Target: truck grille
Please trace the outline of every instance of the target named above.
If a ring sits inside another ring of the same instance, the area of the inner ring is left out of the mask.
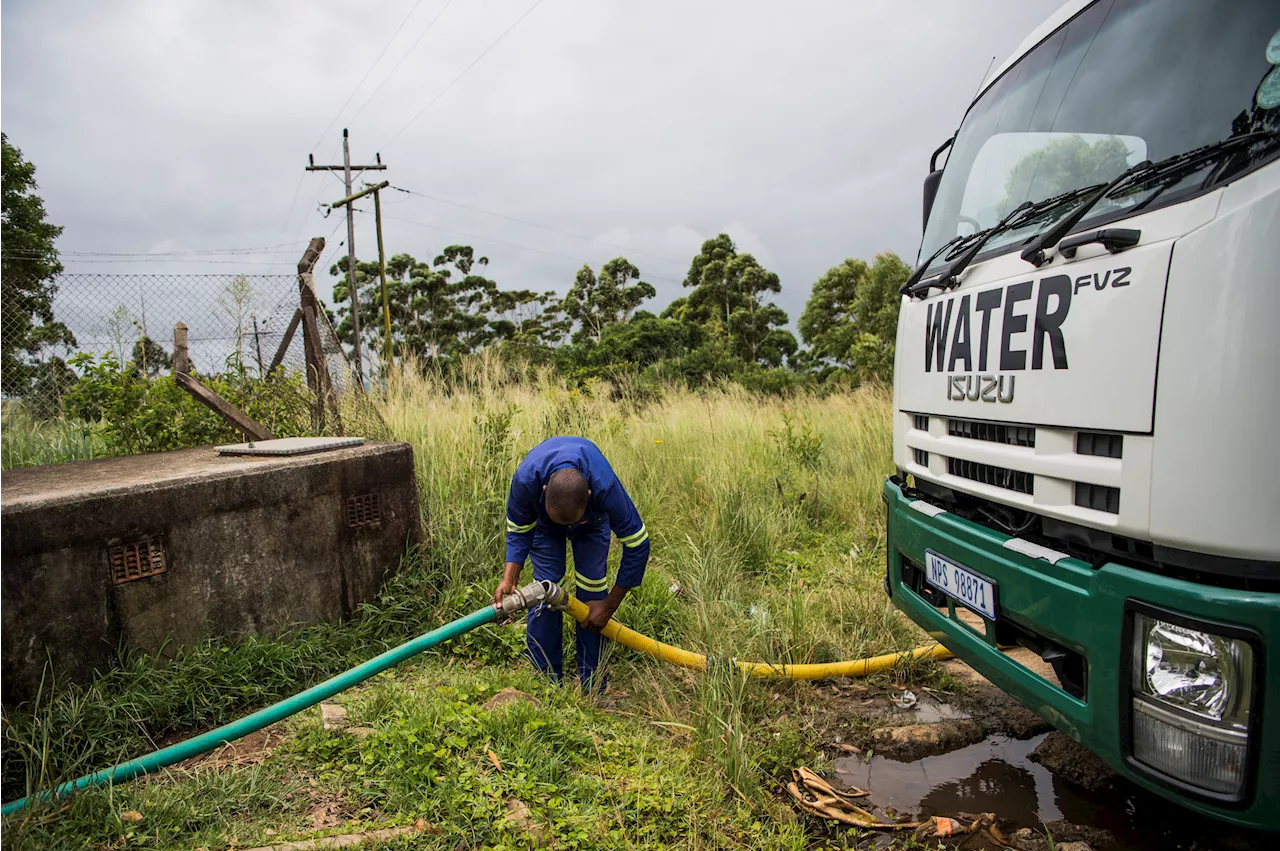
[[[1120,511],[1124,434],[984,420],[901,411],[907,453],[903,463],[919,476],[975,496],[1043,512],[1047,515],[1088,525],[1113,526],[1121,520]]]
[[[1120,490],[1116,488],[1077,482],[1075,486],[1075,504],[1082,507],[1114,514],[1119,514]]]
[[[1035,429],[1031,427],[1019,426],[960,419],[948,419],[948,434],[952,436],[1017,446],[1035,447]]]
[[[1121,435],[1082,431],[1077,433],[1077,454],[1121,459],[1123,455],[1123,436]]]
[[[956,458],[948,458],[948,470],[949,474],[961,477],[992,486],[1027,494],[1034,494],[1034,475],[1025,472]]]

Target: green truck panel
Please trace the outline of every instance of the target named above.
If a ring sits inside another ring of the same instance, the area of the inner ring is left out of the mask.
[[[1097,567],[1071,557],[1052,563],[1004,548],[1009,537],[947,512],[933,516],[910,508],[911,499],[892,481],[886,483],[883,494],[888,507],[887,542],[889,591],[896,605],[959,657],[1033,711],[1099,755],[1120,774],[1191,809],[1245,827],[1280,830],[1280,680],[1267,651],[1280,646],[1280,594],[1246,591],[1194,583],[1110,562]],[[1179,791],[1132,762],[1127,753],[1130,692],[1124,664],[1131,649],[1125,645],[1126,601],[1136,601],[1202,619],[1252,629],[1262,640],[1261,674],[1254,686],[1265,690],[1259,703],[1262,718],[1253,725],[1259,740],[1253,752],[1253,780],[1242,804],[1223,804]],[[1081,654],[1087,662],[1087,686],[1082,700],[1010,660],[996,648],[993,629],[986,637],[929,603],[903,581],[903,558],[922,566],[929,549],[997,582],[998,617]]]

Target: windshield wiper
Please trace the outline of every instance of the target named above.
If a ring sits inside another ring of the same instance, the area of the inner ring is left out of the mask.
[[[963,237],[958,237],[945,244],[923,263],[918,266],[900,289],[900,293],[914,296],[933,287],[952,287],[958,284],[958,275],[969,266],[990,239],[1000,233],[1024,227],[1039,217],[1076,201],[1081,197],[1102,188],[1100,184],[1077,188],[1036,202],[1025,202],[1013,210],[994,226]],[[936,279],[931,277],[927,283],[920,283],[926,271],[936,258],[951,248],[949,259],[961,249],[965,252],[943,269]]]
[[[1021,253],[1021,258],[1038,267],[1044,264],[1047,260],[1044,249],[1055,245],[1098,203],[1116,188],[1138,173],[1154,167],[1150,161],[1144,161],[1129,168],[1108,183],[1100,186],[1098,190],[1055,224],[1037,236]]]
[[[1038,267],[1047,262],[1046,250],[1057,245],[1100,201],[1112,194],[1123,184],[1163,177],[1170,177],[1198,168],[1206,161],[1268,137],[1275,136],[1277,131],[1262,131],[1231,138],[1169,157],[1155,163],[1148,161],[1141,162],[1124,171],[1030,243],[1021,253],[1021,258]],[[1162,192],[1176,181],[1169,181],[1129,212],[1135,212],[1147,206]]]
[[[974,259],[990,239],[1000,233],[1023,226],[1037,214],[1057,207],[1072,199],[1080,190],[1070,192],[1034,203],[1025,202],[1012,210],[994,226],[971,235],[963,253],[942,269],[938,276],[922,281],[914,274],[916,282],[910,280],[904,285],[905,293],[912,297],[935,287],[950,288],[959,284],[958,276]],[[922,278],[924,265],[917,270]]]
[[[1167,166],[1153,168],[1152,173],[1143,175],[1143,179],[1165,178],[1164,183],[1149,196],[1129,210],[1130,215],[1147,207],[1164,191],[1179,182],[1183,173],[1196,171],[1208,160],[1267,139],[1280,135],[1280,131],[1267,130],[1241,135],[1170,158]],[[1212,185],[1222,174],[1224,163],[1230,161],[1224,158],[1201,184],[1202,188]]]
[[[945,252],[960,244],[973,239],[985,233],[985,231],[979,231],[972,234],[955,237],[940,247],[936,251],[920,264],[916,268],[900,288],[898,293],[905,294],[918,283],[921,278],[932,263]]]
[[[908,292],[913,295],[919,292],[935,287],[947,288],[958,283],[958,276],[971,262],[992,237],[1010,228],[1011,223],[1020,218],[1035,206],[1029,202],[1024,202],[1010,212],[994,226],[981,233],[964,252],[941,271],[937,278],[916,285]]]

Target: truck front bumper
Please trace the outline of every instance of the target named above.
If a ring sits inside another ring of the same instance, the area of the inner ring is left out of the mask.
[[[1273,668],[1273,651],[1280,648],[1280,594],[1240,590],[1199,584],[1109,562],[1099,567],[1068,557],[1052,562],[1006,548],[1009,537],[972,522],[914,501],[890,480],[882,493],[888,507],[887,541],[889,593],[896,605],[959,657],[1020,702],[1103,758],[1114,770],[1140,786],[1202,814],[1245,827],[1280,831],[1280,679]],[[1237,801],[1229,802],[1170,779],[1134,760],[1129,744],[1132,718],[1129,666],[1132,606],[1145,605],[1207,621],[1231,625],[1253,632],[1259,638],[1258,669],[1252,688],[1262,691],[1253,707],[1246,786]],[[931,550],[997,583],[997,620],[1081,657],[1086,671],[1081,696],[1077,697],[1008,658],[997,648],[997,629],[987,620],[984,636],[917,592],[926,550]]]

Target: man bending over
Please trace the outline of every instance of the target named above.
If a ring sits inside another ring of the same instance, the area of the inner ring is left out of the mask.
[[[516,589],[526,557],[532,560],[534,579],[561,582],[566,574],[566,541],[574,548],[576,597],[587,605],[590,615],[576,630],[576,656],[579,679],[584,690],[604,690],[604,676],[597,681],[595,675],[605,640],[599,633],[615,613],[627,592],[641,583],[650,553],[649,536],[638,512],[604,456],[592,441],[577,437],[553,437],[533,448],[515,472],[508,496],[506,563],[502,579],[494,594],[495,602]],[[527,644],[530,657],[537,667],[559,681],[563,675],[562,646],[562,612],[541,605],[528,613]],[[611,532],[624,546],[613,589],[607,591],[606,571]]]

